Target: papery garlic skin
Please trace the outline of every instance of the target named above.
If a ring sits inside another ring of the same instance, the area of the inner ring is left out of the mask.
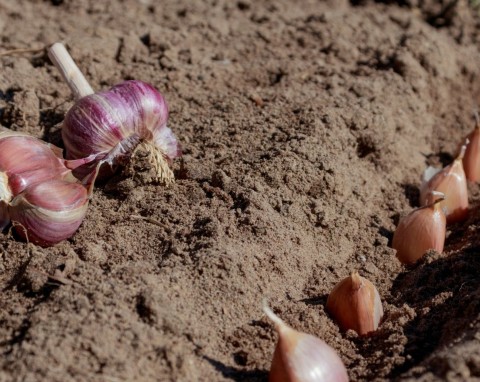
[[[462,162],[467,146],[463,146],[459,155],[452,164],[437,172],[434,176],[429,179],[424,176],[424,181],[421,186],[420,191],[420,204],[423,206],[429,204],[428,199],[429,194],[434,190],[445,194],[445,200],[441,202],[441,206],[444,210],[447,218],[447,223],[452,223],[465,220],[468,216],[468,190],[466,177]]]
[[[18,234],[25,239],[35,244],[46,246],[54,244],[71,237],[79,227],[85,216],[88,204],[88,191],[86,187],[78,183],[74,183],[61,180],[52,180],[39,183],[29,187],[13,199],[8,208],[8,212]]]
[[[418,260],[429,250],[434,250],[440,253],[443,251],[446,233],[446,226],[447,220],[441,206],[441,201],[433,201],[430,205],[416,209],[400,220],[393,237],[392,246],[397,252],[396,256],[403,264],[412,264]]]
[[[66,115],[63,125],[62,134],[68,158],[73,159],[95,155],[97,160],[104,161],[112,166],[120,164],[130,157],[135,149],[140,143],[144,143],[154,159],[153,163],[156,168],[159,179],[167,183],[172,182],[174,178],[173,173],[169,167],[168,162],[181,155],[179,145],[176,138],[171,129],[167,127],[168,109],[166,102],[161,94],[151,85],[141,81],[133,80],[124,82],[111,88],[107,91],[89,95],[79,99]]]
[[[275,350],[269,375],[269,382],[348,382],[348,375],[345,366],[335,351],[323,341],[314,336],[296,331],[287,325],[267,307],[263,309],[274,322],[279,335],[279,339]]]
[[[360,276],[357,272],[353,272],[350,276],[342,280],[337,284],[329,295],[326,306],[328,312],[331,314],[342,330],[354,330],[360,335],[365,335],[377,329],[383,316],[383,309],[379,293],[375,286],[368,280]]]
[[[463,165],[466,177],[466,178],[472,182],[480,182],[480,121],[477,120],[476,125],[474,129],[468,136],[469,143],[466,149],[463,159]]]

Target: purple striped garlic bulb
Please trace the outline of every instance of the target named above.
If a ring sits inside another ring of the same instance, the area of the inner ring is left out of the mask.
[[[21,133],[4,130],[0,130],[0,230],[3,230],[11,221],[18,235],[33,243],[44,246],[49,246],[68,238],[74,234],[82,222],[86,212],[94,176],[89,177],[86,181],[86,185],[80,183],[72,174],[72,170],[81,165],[88,163],[92,158],[75,161],[67,161],[62,158],[60,149],[33,137]]]
[[[92,89],[62,44],[57,43],[50,48],[49,55],[69,85],[76,98],[76,102],[66,115],[62,129],[62,135],[68,159],[78,159],[94,155],[97,162],[109,165],[113,168],[126,162],[139,147],[149,153],[149,159],[155,170],[157,181],[168,184],[174,181],[174,175],[169,165],[173,159],[182,155],[176,138],[171,129],[167,127],[168,109],[165,99],[152,85],[138,80],[127,81],[117,85],[109,90],[94,94]]]

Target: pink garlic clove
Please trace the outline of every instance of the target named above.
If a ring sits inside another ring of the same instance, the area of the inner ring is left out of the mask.
[[[72,236],[80,226],[86,213],[88,202],[88,193],[87,188],[80,184],[59,180],[51,180],[42,183],[38,183],[29,187],[13,199],[8,208],[8,212],[18,234],[25,239],[35,244],[46,246],[57,243]]]
[[[463,160],[465,152],[467,148],[467,144],[462,147],[459,154],[452,164],[437,172],[429,179],[425,177],[420,189],[420,203],[423,207],[428,204],[427,198],[434,190],[445,194],[445,200],[441,201],[441,206],[444,210],[447,218],[447,223],[452,223],[462,221],[466,219],[468,215],[468,193],[466,176],[463,167]]]
[[[343,330],[354,330],[360,335],[364,335],[377,330],[383,315],[383,309],[379,293],[376,287],[368,280],[360,276],[357,272],[353,272],[350,276],[340,281],[334,288],[328,297],[326,307],[328,311]]]
[[[61,177],[70,172],[65,166],[62,160],[58,158],[46,143],[32,137],[22,136],[11,136],[3,138],[0,134],[0,169],[8,178],[8,183],[11,193],[15,195],[21,192],[31,184],[40,182],[57,177]]]
[[[0,200],[6,200],[5,195],[10,194],[10,197],[15,196],[31,185],[55,178],[77,181],[72,175],[70,170],[94,160],[94,157],[86,158],[74,161],[66,161],[60,155],[60,149],[39,139],[21,133],[6,131],[0,131],[0,172],[4,178],[3,182],[0,181]]]
[[[466,149],[463,159],[463,165],[466,177],[469,181],[476,182],[480,181],[480,118],[478,112],[474,112],[475,120],[475,126],[472,132],[467,136],[466,141],[469,142]]]
[[[263,310],[274,323],[278,333],[279,339],[274,354],[270,371],[269,378],[269,382],[344,382],[348,381],[348,375],[345,366],[335,351],[323,341],[314,336],[299,332],[291,328],[282,321],[269,307],[265,305]]]
[[[445,198],[445,194],[433,191],[426,197],[427,206],[416,209],[402,219],[400,221],[395,231],[392,244],[393,249],[397,251],[396,256],[403,264],[410,264],[415,262],[419,259],[429,250],[433,249],[440,253],[443,251],[446,233],[446,217],[441,207],[441,203]]]

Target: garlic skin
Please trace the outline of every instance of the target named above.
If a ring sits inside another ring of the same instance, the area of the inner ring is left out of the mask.
[[[354,272],[349,276],[342,280],[337,284],[329,295],[326,306],[327,310],[333,317],[343,331],[351,329],[355,331],[360,335],[364,335],[376,330],[383,316],[383,309],[379,293],[375,286],[369,281],[358,274],[358,272]]]
[[[139,146],[149,154],[150,161],[156,171],[156,181],[167,184],[174,182],[174,175],[169,165],[172,160],[181,155],[180,147],[174,134],[167,126],[168,108],[164,98],[152,85],[138,80],[126,81],[113,87],[109,90],[95,94],[83,75],[61,43],[55,43],[49,49],[48,53],[51,60],[57,67],[74,94],[77,101],[67,114],[63,123],[62,134],[68,159],[77,159],[95,155],[97,163],[108,164],[112,168],[125,163]]]
[[[429,203],[427,199],[430,193],[434,190],[445,194],[445,200],[441,202],[441,207],[444,209],[447,219],[448,224],[465,220],[468,216],[468,192],[466,176],[463,167],[463,159],[468,145],[463,145],[459,154],[452,164],[437,172],[430,178],[426,175],[427,169],[424,175],[422,184],[420,188],[420,203],[423,207]]]
[[[479,117],[476,112],[475,114],[476,123],[473,131],[466,138],[469,142],[464,155],[463,160],[463,165],[466,177],[469,181],[474,182],[480,182],[480,121]]]
[[[96,171],[81,184],[72,174],[72,169],[85,164],[94,159],[93,157],[74,161],[66,161],[61,156],[61,150],[54,146],[22,133],[0,130],[0,230],[4,229],[11,221],[17,233],[22,237],[33,243],[44,246],[52,245],[73,235],[81,223],[85,215]]]
[[[428,197],[430,204],[412,211],[400,221],[396,229],[393,237],[392,248],[397,251],[396,256],[403,264],[410,264],[414,263],[424,255],[427,251],[432,249],[440,253],[443,251],[446,233],[446,228],[447,220],[441,206],[442,202],[445,197],[444,193],[432,192]],[[431,201],[435,197],[439,197],[439,199]]]
[[[264,311],[267,315],[274,323],[279,336],[278,342],[275,350],[269,376],[269,382],[344,382],[348,381],[348,375],[345,367],[342,361],[334,350],[328,345],[317,337],[294,330],[284,323],[268,306],[264,305]]]

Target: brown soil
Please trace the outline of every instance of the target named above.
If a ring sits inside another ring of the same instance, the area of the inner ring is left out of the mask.
[[[273,309],[294,328],[320,336],[340,353],[352,380],[471,381],[480,379],[479,201],[480,187],[471,184],[471,213],[468,221],[450,228],[444,254],[429,254],[423,262],[408,269],[399,264],[389,244],[398,218],[417,204],[419,176],[427,164],[447,164],[461,140],[473,126],[471,112],[480,99],[480,16],[468,1],[410,0],[402,1],[232,0],[107,1],[85,0],[46,1],[0,0],[1,51],[18,48],[38,48],[63,39],[95,89],[105,89],[127,78],[150,82],[163,92],[171,109],[169,124],[181,140],[184,156],[174,164],[177,183],[167,188],[149,183],[149,170],[139,164],[96,188],[86,220],[72,239],[47,249],[24,244],[7,231],[0,235],[0,381],[266,381],[277,335],[261,310],[261,299],[267,297]],[[59,125],[72,102],[71,94],[43,51],[0,57],[0,124],[61,145]],[[326,296],[335,284],[354,269],[378,286],[386,314],[379,331],[365,338],[341,332],[325,311]]]

